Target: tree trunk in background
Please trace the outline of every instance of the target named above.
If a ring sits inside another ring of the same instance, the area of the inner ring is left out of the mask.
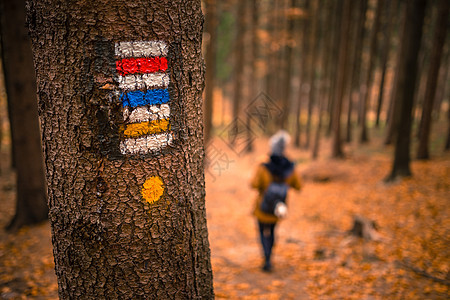
[[[428,147],[431,128],[432,116],[432,112],[435,98],[439,72],[444,43],[445,43],[446,34],[448,23],[449,9],[450,3],[446,0],[440,0],[439,2],[438,13],[436,21],[434,37],[431,53],[424,100],[422,111],[422,117],[420,130],[421,130],[418,148],[417,159],[429,159],[429,152]]]
[[[15,230],[23,226],[42,222],[48,218],[48,213],[46,189],[40,133],[38,118],[36,92],[36,81],[33,64],[31,45],[25,25],[25,1],[3,0],[1,4],[1,18],[3,62],[5,75],[5,85],[10,111],[11,133],[17,175],[16,182],[17,194],[15,215],[7,228],[11,230]]]
[[[391,45],[390,41],[391,39],[392,26],[393,22],[392,21],[394,14],[392,13],[393,9],[397,7],[396,1],[387,1],[385,9],[385,20],[383,28],[383,42],[381,58],[381,67],[382,71],[381,75],[377,105],[376,116],[375,127],[379,127],[381,111],[383,103],[384,95],[384,90],[386,74],[388,58],[389,58],[389,52]]]
[[[418,58],[422,35],[422,30],[426,5],[426,0],[412,0],[407,2],[406,7],[406,18],[404,30],[402,35],[401,54],[401,58],[398,64],[397,83],[396,93],[394,99],[401,104],[401,114],[395,147],[393,164],[391,174],[387,177],[387,181],[392,181],[398,177],[411,176],[410,165],[410,139],[411,133],[412,111],[417,72]]]
[[[3,62],[3,58],[0,62],[0,99],[5,99],[6,97],[5,84],[4,75]],[[0,116],[0,153],[4,152],[3,151],[3,141],[4,137],[3,124],[7,122],[6,117],[5,119],[1,113]],[[2,173],[3,167],[3,161],[0,161],[0,176]],[[0,100],[0,109],[4,109],[5,104]],[[0,44],[0,55],[2,52],[1,41]],[[1,31],[1,20],[0,22],[0,33]],[[0,40],[1,38],[1,33],[0,35]],[[1,19],[1,15],[0,13],[0,17]]]
[[[240,108],[240,103],[243,99],[243,95],[242,90],[243,90],[244,68],[244,44],[245,22],[245,1],[239,2],[237,17],[237,32],[235,48],[234,77],[233,84],[234,88],[233,105],[233,120],[237,120],[239,116]],[[238,131],[238,122],[233,122],[234,126],[234,131],[237,136]],[[234,139],[232,141],[234,144]]]
[[[447,109],[447,116],[448,126],[447,133],[447,137],[444,149],[446,151],[450,150],[450,105]]]
[[[88,1],[68,2],[56,0],[29,1],[28,19],[33,44],[38,86],[39,110],[43,132],[45,161],[47,170],[50,214],[56,271],[61,299],[78,299],[87,297],[95,299],[214,299],[205,208],[202,94],[204,83],[204,69],[201,54],[202,25],[203,21],[200,0],[144,1]]]
[[[302,109],[301,109],[304,97],[305,97],[305,90],[307,85],[308,75],[308,63],[309,59],[310,47],[309,43],[306,43],[305,41],[309,35],[310,28],[309,24],[311,19],[310,8],[310,0],[305,0],[304,3],[303,10],[308,13],[301,22],[301,35],[298,40],[300,44],[301,50],[301,54],[299,68],[299,88],[296,108],[295,127],[295,136],[294,143],[296,147],[301,147],[301,115]]]
[[[287,69],[288,61],[287,50],[288,46],[287,42],[288,38],[287,19],[286,13],[288,5],[287,4],[288,0],[278,0],[277,3],[277,22],[276,20],[278,34],[274,37],[277,44],[276,63],[276,67],[274,71],[276,70],[275,85],[275,100],[280,105],[282,112],[277,120],[275,129],[277,130],[281,128],[285,130],[285,121],[289,116],[289,111],[288,102],[285,97],[286,93],[284,89],[284,84],[287,79]]]
[[[211,137],[212,123],[213,109],[214,101],[213,96],[215,84],[216,63],[216,59],[217,35],[216,30],[218,22],[217,21],[217,5],[216,0],[206,0],[206,15],[205,19],[206,31],[209,35],[209,40],[207,45],[206,56],[206,72],[205,79],[206,83],[205,90],[205,102],[204,106],[205,114],[205,124],[204,129],[205,141],[205,145]]]
[[[291,100],[290,102],[291,94],[292,64],[294,60],[293,42],[294,36],[293,38],[294,30],[295,20],[293,16],[287,16],[288,19],[286,31],[287,35],[287,39],[285,47],[285,69],[284,71],[285,75],[283,80],[280,85],[282,88],[281,92],[282,98],[282,103],[283,113],[281,117],[280,128],[285,129],[287,128],[287,124],[290,116],[291,108]],[[296,0],[290,0],[287,9],[288,11],[295,8]]]
[[[318,109],[317,107],[318,115],[318,122],[315,133],[312,154],[312,159],[314,160],[318,158],[319,151],[320,147],[320,134],[322,127],[322,116],[324,103],[325,99],[323,98],[319,98]]]
[[[412,124],[416,118],[418,120],[418,124],[416,132],[417,139],[420,139],[420,135],[422,131],[422,124],[420,116],[422,108],[424,104],[427,79],[428,74],[427,72],[430,60],[430,54],[432,50],[432,40],[434,26],[431,25],[435,23],[434,20],[435,17],[438,13],[438,7],[432,3],[429,7],[425,13],[425,18],[424,23],[422,44],[419,51],[418,68],[418,73],[416,81],[414,96],[412,118]]]
[[[330,72],[329,72],[331,80],[329,97],[328,98],[327,111],[329,116],[327,130],[327,136],[329,136],[333,127],[334,122],[333,118],[335,113],[334,110],[336,98],[336,87],[339,76],[338,78],[339,48],[342,42],[340,39],[341,35],[342,19],[342,4],[344,0],[336,0],[334,6],[334,20],[333,25],[331,29],[332,41],[332,47],[330,53]]]
[[[312,159],[317,159],[319,155],[320,143],[320,135],[322,130],[323,124],[323,116],[324,108],[326,104],[326,100],[328,96],[330,79],[327,75],[330,67],[330,57],[329,52],[331,49],[332,41],[332,37],[333,36],[329,35],[329,30],[327,30],[333,22],[333,17],[334,13],[333,9],[334,0],[325,0],[323,7],[320,11],[321,17],[323,46],[320,47],[320,57],[322,57],[321,71],[324,75],[322,78],[322,83],[321,87],[318,91],[318,105],[317,110],[318,122],[315,133],[314,138],[314,142],[312,152]]]
[[[386,118],[387,128],[384,144],[389,145],[393,143],[396,137],[397,132],[396,131],[399,126],[400,115],[401,111],[401,104],[395,96],[397,92],[398,86],[398,80],[399,64],[402,58],[402,52],[399,50],[402,46],[402,40],[399,38],[398,40],[396,61],[395,72],[390,99],[389,108],[387,114],[387,120]],[[402,3],[402,1],[399,1],[400,5],[399,6],[401,13],[400,19],[398,23],[399,32],[403,32],[406,25],[406,3]]]
[[[249,11],[251,15],[251,55],[250,64],[249,87],[249,94],[247,104],[249,105],[256,95],[257,87],[257,74],[256,69],[257,65],[258,53],[259,53],[258,48],[259,46],[257,33],[258,25],[258,4],[257,0],[251,0],[250,7],[251,8]],[[250,129],[252,124],[251,120],[251,116],[248,112],[246,115],[246,127],[250,130],[247,130],[247,139],[246,152],[253,152],[253,135]]]
[[[447,90],[450,86],[449,78],[450,68],[449,61],[450,63],[450,35],[447,31],[448,40],[447,45],[444,49],[445,53],[443,55],[442,61],[440,69],[440,73],[438,81],[438,85],[436,93],[436,97],[435,97],[437,101],[435,102],[433,115],[439,120],[442,109],[442,105],[443,101],[446,97]]]
[[[319,56],[318,54],[320,50],[320,37],[318,34],[319,17],[318,10],[320,6],[320,1],[318,0],[312,2],[310,6],[310,13],[312,20],[312,28],[310,32],[309,42],[312,48],[310,59],[309,76],[309,83],[310,85],[308,101],[308,111],[306,129],[306,135],[305,148],[309,148],[310,144],[312,111],[313,111],[313,106],[315,103],[315,82],[316,70],[319,63],[318,60]]]
[[[365,27],[366,16],[367,6],[367,0],[361,0],[356,3],[357,14],[356,31],[355,29],[356,36],[354,44],[353,57],[353,61],[351,75],[349,97],[347,115],[346,138],[345,137],[346,142],[351,142],[352,138],[352,126],[353,106],[355,101],[354,92],[355,90],[358,91],[358,99],[359,97],[360,83],[360,79],[362,60],[362,52],[365,33],[366,32]]]
[[[340,30],[340,41],[337,79],[336,84],[336,91],[335,95],[336,97],[333,108],[333,132],[332,155],[333,158],[341,158],[345,156],[342,149],[341,132],[341,118],[342,104],[345,91],[347,76],[347,69],[348,49],[349,43],[348,38],[350,27],[349,29],[351,14],[351,0],[344,0],[343,3],[342,22]]]
[[[277,0],[268,0],[266,6],[267,4],[267,21],[265,24],[268,37],[268,44],[266,47],[265,59],[266,59],[267,68],[265,80],[265,84],[267,93],[273,100],[275,96],[275,88],[276,68],[276,52],[273,48],[274,39],[277,35],[276,26],[277,23],[274,14],[277,10]]]
[[[378,35],[380,24],[381,16],[383,9],[384,4],[384,0],[378,0],[373,28],[370,45],[369,66],[366,79],[365,90],[362,100],[361,123],[361,131],[360,142],[365,143],[369,141],[367,125],[367,117],[368,109],[371,93],[373,81],[375,64],[377,59],[378,41]]]
[[[332,85],[335,79],[332,75],[332,71],[335,65],[332,60],[332,55],[331,55],[334,51],[333,43],[334,41],[334,32],[333,28],[337,18],[336,10],[337,2],[333,0],[328,2],[326,9],[326,14],[324,34],[323,38],[324,40],[323,60],[324,80],[324,85],[321,90],[320,97],[323,98],[322,115],[325,110],[328,114],[330,112],[326,109],[329,105],[330,101],[330,97]],[[329,133],[327,129],[327,136]],[[329,28],[331,30],[326,30]],[[331,117],[329,114],[327,116]]]

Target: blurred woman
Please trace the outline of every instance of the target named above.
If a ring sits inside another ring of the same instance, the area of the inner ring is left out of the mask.
[[[289,160],[284,154],[285,149],[290,139],[289,135],[284,131],[280,131],[272,137],[269,142],[271,150],[271,153],[269,161],[258,166],[256,173],[251,183],[252,187],[258,190],[259,194],[255,202],[254,215],[257,219],[259,228],[260,238],[264,255],[264,261],[263,270],[269,272],[272,270],[271,257],[272,251],[275,241],[275,227],[280,218],[286,214],[286,206],[279,205],[275,212],[271,212],[263,211],[262,206],[264,197],[273,182],[281,183],[300,191],[301,183],[300,179],[294,171],[294,163]]]

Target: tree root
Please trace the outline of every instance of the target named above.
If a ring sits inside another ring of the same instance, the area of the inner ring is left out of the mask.
[[[445,285],[450,286],[450,280],[440,278],[433,275],[423,270],[412,265],[408,262],[402,261],[396,261],[400,266],[406,269],[408,269],[419,275],[430,279],[437,282]]]

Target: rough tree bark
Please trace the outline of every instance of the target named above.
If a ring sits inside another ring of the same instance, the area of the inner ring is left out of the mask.
[[[439,3],[437,20],[436,21],[434,37],[432,48],[425,92],[425,98],[423,103],[421,123],[420,129],[418,150],[417,155],[417,159],[429,159],[429,151],[428,147],[431,128],[432,114],[435,98],[439,72],[442,54],[446,36],[450,4],[448,0],[441,0]]]
[[[7,227],[10,230],[15,230],[25,225],[29,225],[44,221],[48,218],[48,213],[45,178],[40,134],[37,109],[36,90],[36,81],[31,50],[31,45],[25,25],[25,1],[1,0],[1,19],[2,49],[7,97],[10,108],[11,133],[17,175],[16,180],[17,195],[15,216]]]
[[[201,50],[202,17],[200,0],[130,1],[81,1],[41,0],[29,2],[28,20],[37,75],[39,110],[43,132],[44,150],[47,173],[50,215],[56,272],[60,299],[77,299],[87,297],[94,299],[213,299],[212,277],[205,211],[202,95],[204,84],[204,71]]]
[[[412,0],[407,2],[406,7],[406,14],[405,25],[402,36],[401,53],[400,59],[398,63],[396,90],[394,101],[398,101],[401,107],[401,114],[398,126],[397,133],[392,170],[386,181],[390,181],[394,180],[398,177],[404,177],[411,176],[410,163],[410,147],[412,115],[412,111],[417,72],[418,61],[418,57],[422,36],[422,30],[427,0]]]

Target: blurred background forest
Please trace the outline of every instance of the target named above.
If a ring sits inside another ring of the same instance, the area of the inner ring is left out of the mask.
[[[207,138],[221,132],[221,128],[228,125],[236,119],[242,118],[247,128],[251,130],[255,101],[263,96],[269,98],[271,107],[263,129],[266,134],[274,133],[277,128],[284,128],[292,134],[295,147],[309,148],[315,158],[322,136],[333,137],[332,157],[343,157],[342,145],[355,140],[361,143],[371,142],[371,131],[382,131],[385,145],[393,144],[402,112],[402,92],[407,89],[414,94],[411,112],[414,139],[418,139],[420,146],[414,150],[414,157],[428,159],[428,143],[431,130],[429,123],[448,116],[449,71],[448,22],[447,1],[428,1],[421,4],[420,11],[424,13],[423,28],[413,34],[411,25],[418,22],[412,12],[407,10],[407,1],[310,1],[306,0],[252,1],[230,1],[205,1],[206,16],[204,42],[206,63],[205,118],[205,133]],[[402,60],[407,60],[406,51],[413,46],[417,49],[417,57],[406,63],[413,66],[417,60],[416,70],[405,77],[402,73]],[[448,134],[441,137],[447,140],[444,149],[448,149]],[[246,147],[250,151],[252,147],[250,138]],[[408,40],[408,33],[414,37],[415,42]]]
[[[450,161],[450,24],[448,0],[245,0],[205,0],[203,4],[205,19],[203,36],[205,64],[204,116],[206,160],[207,215],[212,254],[216,298],[275,299],[448,299],[450,282],[449,219]],[[42,161],[27,153],[40,153],[39,134],[29,128],[38,128],[34,78],[18,87],[11,84],[13,77],[34,74],[25,45],[12,44],[11,26],[4,20],[9,8],[2,5],[2,56],[4,77],[0,97],[0,166],[1,192],[0,225],[6,229],[0,232],[0,299],[49,299],[57,297],[56,279],[54,275],[48,223],[40,224],[47,217]],[[275,271],[271,275],[260,272],[261,257],[254,221],[250,214],[256,193],[247,186],[257,165],[268,157],[267,138],[280,129],[288,131],[293,139],[287,154],[298,164],[304,183],[303,191],[289,196],[289,217],[280,225],[279,240],[275,249]],[[23,73],[15,74],[8,65],[14,59],[25,60]],[[355,230],[356,223],[364,229]]]

